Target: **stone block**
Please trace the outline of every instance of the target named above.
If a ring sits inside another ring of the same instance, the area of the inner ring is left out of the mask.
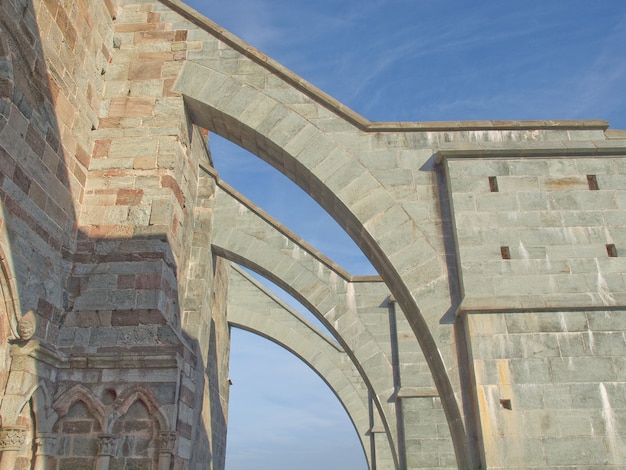
[[[611,382],[616,380],[616,372],[613,364],[610,358],[600,357],[571,357],[569,358],[550,358],[550,367],[552,374],[553,380],[558,383],[579,382],[603,382],[607,381]]]
[[[599,438],[589,437],[579,438],[559,439],[549,438],[544,440],[544,447],[546,454],[546,461],[548,465],[572,465],[576,466],[589,465],[601,465],[606,463],[606,452],[603,440]]]
[[[151,97],[126,97],[124,98],[114,98],[110,100],[108,108],[105,113],[105,117],[140,117],[153,115],[155,103],[155,98]]]
[[[543,384],[552,382],[553,378],[554,372],[550,367],[552,358],[544,359],[532,359],[527,358],[523,359],[510,359],[510,366],[513,383],[524,384]]]

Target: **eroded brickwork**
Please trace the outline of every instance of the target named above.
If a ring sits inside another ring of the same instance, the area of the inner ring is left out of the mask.
[[[24,443],[14,457],[4,452],[2,468],[11,468],[11,460],[27,467],[37,454],[39,464],[62,468],[83,468],[104,461],[113,468],[163,468],[188,466],[191,456],[191,440],[198,423],[194,409],[202,407],[202,366],[197,357],[197,342],[187,341],[180,329],[181,314],[178,279],[188,268],[191,217],[198,184],[197,152],[193,158],[187,149],[191,141],[180,95],[169,92],[184,54],[186,31],[167,32],[172,23],[159,21],[158,5],[120,5],[115,1],[92,3],[51,1],[2,3],[2,101],[1,146],[3,301],[8,306],[4,326],[8,340],[19,336],[17,322],[27,310],[36,311],[36,338],[50,358],[42,362],[35,342],[4,347],[7,392],[2,403],[3,426],[17,425]],[[88,430],[80,428],[84,403],[99,411],[101,421]],[[129,417],[114,415],[127,405],[134,415],[147,410],[135,425]],[[83,387],[79,401],[67,404],[67,395],[78,386]],[[135,389],[152,398],[123,401]],[[36,390],[45,390],[36,406],[27,397]],[[39,415],[38,436],[34,435],[33,413],[36,407]],[[129,438],[130,427],[149,429]],[[54,445],[47,435],[59,437]],[[163,448],[163,433],[169,433]]]

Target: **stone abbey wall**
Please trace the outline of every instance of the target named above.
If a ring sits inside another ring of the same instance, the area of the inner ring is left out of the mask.
[[[229,327],[244,328],[274,340],[306,362],[327,382],[349,414],[371,469],[464,468],[621,468],[626,458],[626,306],[626,132],[610,130],[603,121],[412,123],[371,123],[175,0],[6,0],[0,3],[0,361],[1,469],[224,468],[228,411]],[[215,172],[206,143],[208,130],[249,150],[294,180],[334,217],[370,259],[380,276],[363,277],[345,271],[229,187]],[[334,337],[321,333],[239,269],[240,265],[263,275],[297,298],[324,323]]]

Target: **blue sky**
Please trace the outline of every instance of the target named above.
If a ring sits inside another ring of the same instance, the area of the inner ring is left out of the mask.
[[[576,0],[478,1],[394,0],[228,0],[196,0],[187,2],[209,18],[372,121],[423,121],[561,119],[603,119],[611,122],[611,128],[626,129],[626,4],[623,0],[581,1]],[[260,469],[286,469],[364,470],[366,466],[356,435],[338,402],[317,376],[289,354],[271,343],[247,333],[234,331],[231,360],[231,403],[228,443],[227,470]],[[372,268],[333,221],[321,214],[316,204],[266,164],[218,138],[212,138],[211,147],[220,177],[353,274],[371,274]]]

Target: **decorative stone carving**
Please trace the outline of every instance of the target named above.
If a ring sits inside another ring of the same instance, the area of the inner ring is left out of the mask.
[[[26,341],[30,340],[33,336],[36,330],[36,315],[33,310],[29,310],[18,322],[18,333],[21,339]]]
[[[116,450],[118,440],[118,436],[110,434],[102,434],[98,436],[98,456],[115,456]]]
[[[4,427],[0,429],[0,451],[15,450],[19,450],[25,442],[26,434],[26,428],[14,426],[15,427]]]
[[[177,433],[173,431],[165,431],[159,433],[159,453],[168,453],[173,454],[175,450],[175,446],[177,441]]]

